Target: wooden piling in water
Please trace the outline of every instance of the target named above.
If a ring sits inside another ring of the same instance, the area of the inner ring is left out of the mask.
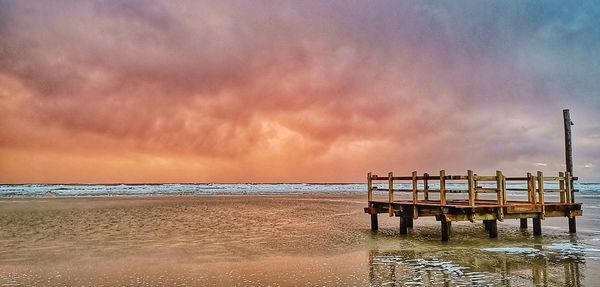
[[[497,221],[495,220],[484,220],[485,224],[486,224],[487,230],[489,233],[489,237],[492,238],[496,238],[498,234],[497,231]]]
[[[400,221],[399,219],[400,225],[400,234],[403,235],[408,233],[408,226],[407,221],[408,221],[406,217],[400,217]]]
[[[570,194],[571,203],[574,203],[574,193],[572,175],[573,177],[573,169],[572,146],[572,140],[571,127],[573,124],[570,117],[570,113],[569,109],[564,109],[563,112],[564,127],[565,139],[565,156],[566,170],[565,174],[571,175],[567,180],[570,187],[571,187]],[[569,229],[569,233],[576,233],[576,216],[569,216],[568,221]]]
[[[538,236],[542,234],[541,225],[541,218],[537,217],[538,218],[533,218],[533,234],[534,236]]]
[[[527,224],[528,226],[527,222],[527,218],[520,218],[520,228],[522,229],[526,229],[528,228]]]
[[[576,233],[576,217],[573,216],[573,217],[568,218],[569,232],[570,233]]]
[[[441,225],[441,240],[444,241],[448,241],[450,237],[450,232],[451,224],[449,220],[448,222],[444,216],[443,215],[441,221],[440,219]]]
[[[376,212],[375,214],[371,214],[371,230],[374,231],[378,231],[378,215]]]

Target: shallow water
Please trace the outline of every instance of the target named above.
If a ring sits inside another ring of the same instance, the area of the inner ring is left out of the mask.
[[[369,229],[369,216],[362,212],[365,202],[363,196],[344,195],[326,196],[300,195],[279,195],[275,196],[185,196],[58,198],[16,198],[0,200],[0,286],[323,286],[596,286],[600,279],[600,234],[597,209],[584,207],[584,217],[578,219],[579,234],[571,235],[566,232],[566,219],[547,219],[543,221],[543,237],[533,237],[530,230],[520,230],[516,220],[499,223],[499,239],[488,239],[481,223],[462,222],[453,224],[451,242],[439,242],[439,224],[431,218],[419,218],[408,235],[398,235],[398,219],[380,215],[380,232],[372,233]]]

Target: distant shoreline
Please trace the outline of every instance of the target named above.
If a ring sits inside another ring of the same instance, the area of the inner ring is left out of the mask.
[[[257,195],[332,194],[366,195],[367,183],[240,183],[234,184],[212,183],[192,184],[194,183],[174,184],[168,184],[4,184],[0,185],[0,198],[53,197],[85,197],[148,196],[183,196],[187,195],[194,196],[221,195]],[[594,183],[576,183],[575,188],[582,191],[577,194],[586,194],[594,196],[600,193],[600,184]],[[462,189],[466,187],[460,184],[452,184],[456,188]],[[401,182],[400,186],[405,185],[409,189],[409,185]]]

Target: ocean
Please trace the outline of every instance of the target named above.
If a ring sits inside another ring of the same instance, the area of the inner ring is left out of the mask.
[[[130,195],[219,195],[230,194],[234,195],[251,194],[283,194],[306,193],[343,193],[366,194],[367,187],[366,183],[188,183],[184,184],[174,183],[164,184],[8,184],[0,185],[0,197],[29,196],[107,196]],[[576,198],[600,197],[600,183],[575,183]],[[447,184],[447,189],[466,189],[465,184]],[[395,184],[395,188],[406,189],[412,188],[410,184]],[[508,184],[506,188],[524,188],[524,184]],[[508,195],[518,196],[523,194],[509,191]],[[546,188],[558,188],[549,184],[545,184]],[[437,188],[436,184],[430,184],[431,189]],[[559,196],[550,193],[549,198]],[[387,188],[383,183],[382,188]]]

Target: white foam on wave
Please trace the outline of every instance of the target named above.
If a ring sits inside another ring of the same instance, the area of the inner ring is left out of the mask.
[[[366,184],[309,184],[305,183],[293,184],[284,183],[282,184],[256,184],[252,183],[236,184],[220,184],[205,183],[201,184],[117,184],[113,185],[97,184],[84,184],[68,185],[62,184],[42,185],[38,184],[26,185],[0,185],[0,197],[19,196],[105,196],[128,195],[195,194],[266,194],[291,193],[308,193],[312,192],[329,193],[338,193],[342,192],[357,193],[363,193],[366,189]]]
[[[34,184],[12,185],[0,185],[0,197],[19,196],[78,196],[82,195],[91,196],[98,195],[103,196],[126,195],[182,194],[259,194],[290,193],[309,193],[313,192],[328,193],[348,192],[353,193],[365,193],[367,188],[366,183],[332,184],[294,183],[242,183],[236,184],[214,183],[199,183],[195,184]],[[600,184],[577,184],[576,187],[582,191],[577,194],[577,198],[600,198]],[[447,185],[447,189],[466,189],[466,185],[453,183]],[[395,188],[406,189],[412,188],[412,184],[401,183],[395,184]],[[509,191],[509,196],[524,196],[523,193]],[[508,188],[523,188],[520,184],[513,185],[509,184]],[[548,194],[548,198],[557,197],[557,194]],[[380,185],[381,188],[387,190],[387,185]],[[433,183],[430,188],[438,188]]]

